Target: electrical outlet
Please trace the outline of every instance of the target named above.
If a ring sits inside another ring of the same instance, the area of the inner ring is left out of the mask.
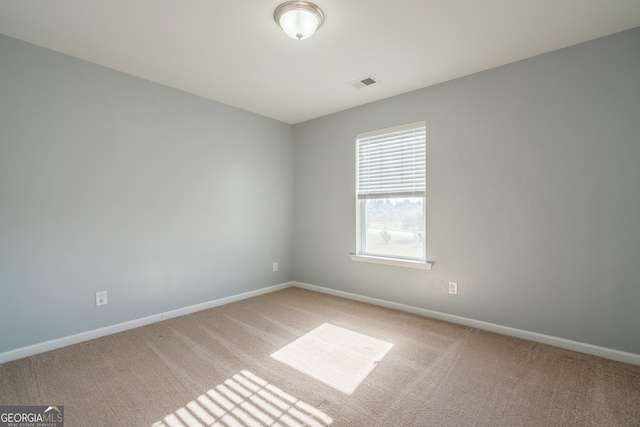
[[[101,292],[96,292],[95,296],[96,300],[95,299],[96,306],[106,305],[107,303],[107,291],[99,291]]]
[[[448,286],[449,288],[449,294],[453,294],[456,295],[458,294],[458,284],[455,282],[449,282]]]
[[[278,262],[274,262],[273,265],[273,272],[277,272],[278,270]]]

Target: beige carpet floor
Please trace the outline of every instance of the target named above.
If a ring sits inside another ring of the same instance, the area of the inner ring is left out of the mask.
[[[203,425],[246,426],[484,426],[640,426],[640,367],[565,350],[297,288],[291,288],[0,365],[0,405],[64,405],[66,427],[110,426],[189,427]]]

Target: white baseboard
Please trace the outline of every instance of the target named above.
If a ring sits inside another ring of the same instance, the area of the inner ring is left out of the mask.
[[[636,365],[640,365],[640,355],[579,342],[495,324],[421,308],[388,301],[309,284],[297,282],[292,282],[293,286],[367,303],[446,321],[519,338],[550,345],[557,347]]]
[[[41,353],[101,337],[143,326],[172,318],[189,314],[238,301],[276,291],[284,289],[293,286],[293,282],[288,282],[282,284],[271,286],[248,292],[214,300],[150,316],[129,321],[69,336],[40,343],[0,353],[0,364]]]
[[[0,353],[0,364],[90,340],[154,323],[172,318],[189,314],[249,298],[284,289],[293,286],[380,306],[463,325],[538,342],[574,351],[580,352],[640,366],[640,355],[607,348],[513,328],[435,311],[346,292],[299,282],[289,282],[272,286],[162,313],[109,326]]]

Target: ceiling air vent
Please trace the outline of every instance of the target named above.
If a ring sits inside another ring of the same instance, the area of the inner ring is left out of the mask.
[[[363,78],[350,83],[349,83],[353,88],[358,89],[378,83],[378,79],[377,81],[374,76],[370,76]]]

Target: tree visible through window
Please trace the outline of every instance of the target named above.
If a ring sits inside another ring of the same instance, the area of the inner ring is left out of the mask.
[[[357,194],[358,254],[413,260],[426,260],[425,247],[426,151],[426,133],[424,121],[357,135]]]

